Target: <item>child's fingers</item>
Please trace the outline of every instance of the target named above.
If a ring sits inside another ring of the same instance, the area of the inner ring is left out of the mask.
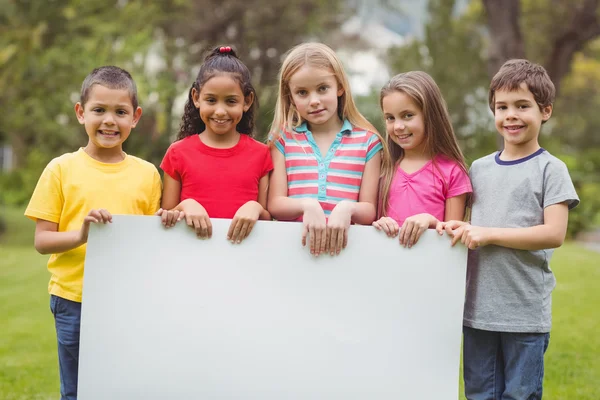
[[[321,239],[319,245],[319,254],[328,252],[328,243],[330,236],[330,232],[327,228],[324,233],[324,234],[321,235]]]
[[[378,230],[382,230],[382,226],[381,226],[379,221],[375,221],[372,223],[372,227],[373,226]]]
[[[203,238],[208,238],[208,226],[207,222],[205,218],[201,218],[200,220],[201,236]]]
[[[98,210],[98,211],[100,215],[100,219],[103,223],[110,222],[110,221],[112,218],[112,217],[108,211],[104,209],[103,209]]]
[[[238,217],[234,217],[229,227],[227,234],[227,239],[233,241],[233,235],[235,228],[236,224],[237,226]]]
[[[458,229],[451,231],[450,235],[452,236],[452,241],[451,245],[453,246],[457,244],[462,238],[462,228],[458,228]]]
[[[443,235],[444,231],[444,223],[440,221],[438,221],[438,223],[436,225],[436,231],[437,231],[439,235]]]
[[[330,233],[328,244],[329,249],[328,250],[330,255],[332,256],[336,253],[337,249],[337,245],[338,231],[337,229],[329,229]]]
[[[315,254],[315,238],[316,234],[314,226],[310,225],[312,226],[309,226],[309,234],[308,232],[309,238],[309,244],[310,252],[311,254]]]
[[[207,215],[205,218],[205,219],[207,227],[207,237],[210,238],[212,237],[213,230],[212,229],[212,224],[210,220],[210,217],[209,219]]]
[[[400,239],[400,244],[406,247],[408,240],[409,237],[412,232],[412,226],[410,222],[409,221],[405,221],[400,230],[400,236],[399,241]]]
[[[344,238],[343,242],[342,247],[345,249],[347,245],[348,241],[348,230],[346,230],[344,231],[343,240]]]
[[[250,221],[246,220],[247,221],[244,221],[238,235],[237,244],[241,243],[243,239],[247,236],[248,228],[249,230]]]
[[[240,235],[243,224],[243,222],[238,219],[236,222],[231,238],[232,243],[239,243],[240,239]]]
[[[335,254],[338,255],[341,251],[343,247],[344,239],[344,230],[338,230],[336,244]]]
[[[309,231],[308,227],[305,225],[303,225],[303,228],[301,238],[302,245],[303,247],[306,246],[306,241],[307,235]]]
[[[162,208],[158,208],[160,209],[154,214],[157,216],[161,216],[164,210]]]
[[[249,236],[254,227],[256,223],[256,221],[249,221],[246,231],[245,235],[242,237],[242,241],[243,240]]]

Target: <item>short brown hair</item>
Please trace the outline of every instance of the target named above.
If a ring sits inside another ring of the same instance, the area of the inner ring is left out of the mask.
[[[111,89],[128,90],[134,111],[138,108],[137,86],[129,72],[121,68],[114,66],[104,66],[95,69],[87,76],[82,84],[80,98],[81,105],[84,106],[88,100],[91,90],[94,85],[98,84],[107,88]]]
[[[495,109],[495,93],[499,90],[504,90],[513,91],[518,90],[521,83],[525,83],[541,110],[545,107],[552,105],[555,98],[555,87],[545,69],[540,65],[536,64],[524,59],[512,59],[505,62],[493,78],[490,85],[489,92],[489,107],[493,113]]]

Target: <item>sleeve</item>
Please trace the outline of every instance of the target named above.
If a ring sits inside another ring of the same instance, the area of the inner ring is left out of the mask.
[[[286,131],[281,129],[279,137],[275,140],[274,141],[274,137],[271,133],[268,138],[268,142],[271,142],[281,153],[285,155],[285,140],[284,136],[286,135]]]
[[[25,212],[25,216],[35,221],[41,219],[56,223],[59,223],[63,207],[64,199],[60,177],[60,166],[57,162],[53,161],[43,170]]]
[[[446,199],[458,196],[467,193],[472,193],[473,191],[470,179],[468,174],[457,164],[453,164],[450,170],[449,182],[446,197]]]
[[[264,162],[261,173],[261,178],[263,177],[273,170],[274,168],[272,160],[271,154],[268,147],[266,147]]]
[[[370,136],[368,140],[368,145],[367,150],[366,159],[367,163],[375,154],[383,149],[383,147],[381,141],[378,136],[374,133],[370,131]]]
[[[162,184],[159,172],[155,168],[154,171],[152,185],[152,194],[149,205],[150,208],[147,210],[146,215],[153,215],[157,212],[160,207],[161,198],[162,194]]]
[[[179,172],[180,168],[177,157],[176,158],[176,153],[173,143],[168,149],[160,165],[161,169],[172,178],[178,181],[181,181],[181,177]]]
[[[544,181],[543,208],[556,204],[564,202],[567,202],[569,209],[575,208],[580,202],[569,173],[567,166],[561,161],[556,159],[546,165],[544,172]]]

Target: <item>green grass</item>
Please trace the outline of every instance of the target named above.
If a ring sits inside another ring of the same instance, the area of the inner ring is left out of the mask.
[[[47,256],[38,255],[32,247],[34,224],[23,217],[21,210],[3,210],[2,214],[8,221],[9,230],[0,240],[0,399],[7,400],[55,399],[59,397],[58,366],[53,318],[49,310],[49,298],[47,292],[48,273],[46,269]],[[552,264],[558,281],[553,298],[553,327],[549,348],[546,354],[546,370],[544,384],[544,398],[555,400],[585,400],[600,399],[600,362],[600,317],[596,308],[600,303],[600,254],[586,250],[574,244],[567,244],[555,252]]]

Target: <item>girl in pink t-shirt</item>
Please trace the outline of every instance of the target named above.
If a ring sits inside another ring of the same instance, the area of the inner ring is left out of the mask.
[[[380,196],[379,219],[372,224],[379,230],[383,230],[390,238],[399,235],[400,245],[412,247],[427,228],[435,228],[442,234],[442,221],[463,220],[468,197],[472,190],[464,160],[451,124],[445,102],[437,85],[429,75],[419,70],[396,75],[381,89],[380,102],[386,122],[387,140],[391,157],[391,161],[384,170],[381,182]]]

